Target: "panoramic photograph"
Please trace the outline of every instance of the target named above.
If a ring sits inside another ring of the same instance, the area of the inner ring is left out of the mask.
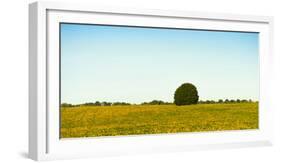
[[[259,105],[259,32],[245,32],[166,28],[107,25],[60,23],[60,138],[71,138],[157,134],[170,134],[194,132],[206,132],[240,130],[258,129],[259,119],[258,115]]]

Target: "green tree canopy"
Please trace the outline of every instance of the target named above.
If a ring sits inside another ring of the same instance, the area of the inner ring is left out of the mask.
[[[197,89],[193,84],[189,83],[185,83],[176,89],[174,96],[174,103],[179,106],[181,105],[185,105],[196,104],[198,103],[199,96],[198,95]]]

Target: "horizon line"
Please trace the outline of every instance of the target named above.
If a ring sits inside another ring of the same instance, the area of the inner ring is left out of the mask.
[[[137,105],[141,104],[148,103],[155,101],[160,101],[166,103],[174,103],[174,101],[170,102],[172,101],[155,100],[148,101],[137,103],[133,103],[122,101],[113,101],[115,102],[109,101],[100,101],[96,100],[98,101],[91,101],[80,103],[73,103],[65,102],[61,102],[60,105],[65,104],[77,105],[81,105],[86,104],[99,102],[102,103],[112,103],[110,104],[119,103],[124,103],[133,105]],[[207,99],[209,100],[198,100],[198,102],[219,102],[221,100],[224,102],[227,100],[230,101],[234,101],[232,100],[236,101],[238,100],[242,101],[246,100],[247,102],[251,101],[252,102],[259,102],[259,100],[249,99],[241,99],[237,98],[235,99],[223,99],[211,100]]]

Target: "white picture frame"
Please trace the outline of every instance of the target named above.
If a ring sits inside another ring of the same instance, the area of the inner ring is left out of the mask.
[[[29,5],[29,158],[36,160],[45,160],[108,156],[141,153],[162,152],[205,149],[242,147],[247,146],[263,146],[272,144],[273,116],[274,107],[270,98],[270,92],[275,89],[271,83],[273,66],[272,42],[273,38],[273,18],[265,16],[256,16],[225,14],[162,10],[142,9],[128,9],[113,7],[96,6],[93,4],[84,4],[49,2],[36,2]],[[59,136],[59,96],[58,92],[59,88],[59,54],[59,22],[90,23],[101,24],[143,26],[164,27],[198,29],[232,31],[246,31],[259,32],[260,36],[259,52],[260,56],[260,88],[259,111],[259,129],[255,130],[189,133],[150,135],[107,137],[73,139],[61,140]]]

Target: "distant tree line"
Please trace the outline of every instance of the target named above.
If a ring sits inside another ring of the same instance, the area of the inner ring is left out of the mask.
[[[62,103],[61,106],[62,107],[75,107],[75,105],[66,103]]]
[[[250,98],[249,100],[243,99],[235,99],[237,100],[232,99],[228,99],[222,100],[224,99],[220,99],[217,101],[211,100],[207,100],[203,101],[203,100],[198,101],[199,104],[208,104],[223,103],[249,103],[253,102]]]
[[[154,100],[150,102],[144,102],[139,105],[171,105],[175,103],[160,101],[162,100]]]
[[[125,106],[132,105],[136,105],[138,104],[133,104],[125,102],[104,102],[106,101],[102,102],[97,101],[95,102],[89,102],[81,104],[75,105],[67,103],[63,103],[62,102],[61,107],[69,107],[86,106]],[[148,102],[144,102],[138,105],[171,105],[174,103],[170,102],[166,102],[159,100],[155,100]]]
[[[62,102],[61,107],[69,107],[84,106],[119,106],[117,105],[123,106],[128,105],[132,105],[132,104],[124,102],[104,102],[106,101],[102,102],[97,101],[95,102],[89,102],[81,104],[74,105],[72,104],[67,103],[63,103]]]
[[[97,101],[95,102],[90,102],[81,104],[73,105],[75,104],[63,103],[61,105],[61,107],[70,107],[87,106],[120,106],[137,105],[172,105],[176,103],[171,102],[167,102],[160,100],[153,100],[149,102],[144,102],[140,104],[133,104],[125,102],[101,102]],[[224,99],[220,99],[216,101],[214,100],[200,100],[199,99],[198,104],[208,104],[225,103],[248,103],[255,102],[250,99],[249,100],[243,99],[235,99],[237,100],[229,99],[231,100],[227,99],[223,100]]]
[[[82,104],[80,105],[84,106],[110,106],[113,104],[110,102],[104,102],[106,101],[102,102],[96,101],[97,102],[92,103],[94,102],[90,102]]]

